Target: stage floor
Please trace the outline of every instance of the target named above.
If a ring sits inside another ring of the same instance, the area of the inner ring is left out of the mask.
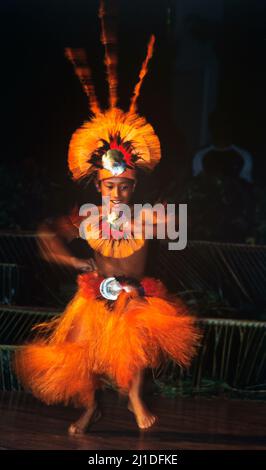
[[[265,402],[219,398],[174,398],[148,397],[146,400],[159,419],[158,423],[151,429],[145,432],[138,430],[133,416],[127,409],[125,399],[110,391],[106,391],[99,396],[103,415],[102,419],[91,427],[90,431],[85,436],[73,437],[67,435],[67,429],[70,423],[79,417],[81,410],[69,407],[55,406],[45,406],[27,394],[15,392],[1,392],[0,397],[1,418],[0,423],[0,449],[61,450],[93,450],[124,449],[135,450],[190,449],[201,450],[218,449],[222,450],[247,449],[266,450],[266,407]]]

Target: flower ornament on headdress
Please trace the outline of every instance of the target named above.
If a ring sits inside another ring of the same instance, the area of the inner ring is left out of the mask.
[[[105,49],[105,61],[109,91],[109,110],[101,110],[96,96],[91,73],[86,61],[86,55],[83,49],[66,48],[66,56],[71,62],[89,100],[89,104],[93,117],[82,125],[72,136],[69,148],[68,164],[74,180],[79,180],[94,174],[98,169],[98,175],[100,179],[116,176],[121,176],[126,178],[135,179],[136,175],[136,168],[152,171],[161,158],[160,142],[151,125],[142,117],[137,114],[137,101],[144,78],[148,70],[148,63],[152,56],[155,39],[152,34],[149,42],[147,54],[139,74],[139,80],[135,87],[131,101],[129,111],[125,112],[117,107],[117,79],[116,70],[117,60],[115,47],[117,42],[113,29],[108,23],[108,16],[103,1],[100,1],[99,16],[101,20],[102,35],[101,39]]]

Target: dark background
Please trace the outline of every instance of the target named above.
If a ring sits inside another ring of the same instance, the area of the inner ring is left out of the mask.
[[[103,47],[100,42],[100,29],[97,15],[98,0],[53,0],[24,1],[6,0],[1,2],[2,64],[1,84],[2,132],[1,146],[2,162],[2,198],[6,201],[1,211],[2,218],[1,227],[33,228],[45,215],[66,211],[74,197],[89,198],[89,190],[75,189],[70,180],[67,167],[67,151],[71,135],[89,116],[86,97],[64,54],[64,47],[85,47],[94,76],[96,89],[102,106],[107,106],[107,87],[103,62]],[[156,47],[139,101],[139,110],[155,128],[161,140],[164,159],[154,175],[154,193],[165,193],[165,188],[172,187],[176,198],[180,197],[191,176],[191,150],[174,118],[175,62],[179,52],[179,44],[176,33],[176,11],[179,2],[164,0],[120,0],[119,5],[118,26],[119,86],[120,106],[126,110],[142,62],[145,56],[147,43],[151,33],[156,34]],[[265,1],[224,1],[224,18],[218,23],[205,21],[199,14],[191,23],[191,34],[200,41],[211,41],[220,65],[217,105],[226,109],[232,126],[234,142],[250,151],[254,158],[254,181],[258,188],[263,191],[266,166],[265,123],[265,81],[266,77],[265,54],[266,43],[265,22]]]

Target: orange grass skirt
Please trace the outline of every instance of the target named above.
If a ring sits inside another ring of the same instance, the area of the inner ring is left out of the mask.
[[[168,294],[163,284],[158,280],[146,277],[140,282],[145,292],[144,297],[131,293],[122,292],[116,301],[109,303],[99,295],[99,286],[102,278],[96,277],[90,272],[78,277],[79,288],[74,298],[68,305],[64,313],[54,320],[38,326],[44,337],[20,348],[15,357],[15,367],[17,374],[23,385],[37,397],[48,404],[62,402],[66,404],[71,401],[77,405],[87,406],[93,392],[101,384],[100,377],[107,377],[113,381],[122,392],[127,392],[137,371],[148,367],[157,368],[165,357],[171,358],[182,366],[188,366],[195,352],[199,337],[194,318],[190,315],[181,300]]]

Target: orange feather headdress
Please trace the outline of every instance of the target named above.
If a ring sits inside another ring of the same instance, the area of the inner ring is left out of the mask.
[[[116,36],[107,24],[107,13],[103,1],[101,0],[99,10],[102,32],[101,40],[105,48],[105,61],[109,91],[109,109],[104,111],[100,109],[93,84],[91,71],[87,64],[85,50],[66,48],[66,56],[71,62],[87,96],[93,117],[74,132],[70,142],[68,160],[68,164],[74,180],[79,180],[89,176],[98,170],[99,180],[115,176],[119,176],[135,180],[137,167],[144,170],[150,171],[154,169],[161,157],[160,142],[152,127],[144,118],[137,114],[137,101],[144,78],[148,70],[148,63],[152,56],[155,38],[152,34],[149,42],[147,54],[139,74],[139,80],[135,87],[131,101],[129,111],[125,112],[117,107],[117,76],[116,71],[117,59],[115,47],[117,42]]]

